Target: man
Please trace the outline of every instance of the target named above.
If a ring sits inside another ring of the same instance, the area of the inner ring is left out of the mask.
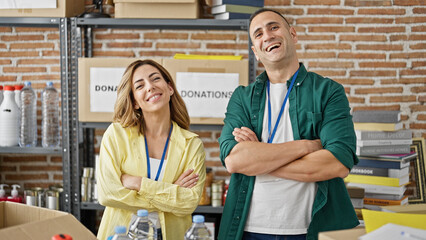
[[[251,15],[249,33],[253,44],[252,49],[258,61],[263,63],[265,71],[257,77],[255,82],[246,87],[241,86],[236,89],[228,104],[225,122],[219,141],[222,163],[232,175],[220,226],[219,239],[317,239],[319,232],[332,230],[352,228],[359,224],[342,178],[346,177],[353,165],[358,162],[355,152],[356,140],[348,101],[342,86],[331,80],[306,70],[303,64],[299,63],[296,52],[297,35],[295,30],[280,13],[270,9],[262,9]]]

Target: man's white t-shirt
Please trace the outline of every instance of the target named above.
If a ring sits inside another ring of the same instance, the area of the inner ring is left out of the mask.
[[[268,174],[256,176],[256,177],[250,209],[245,227],[245,231],[258,233],[280,235],[287,235],[306,234],[311,220],[312,207],[317,189],[316,183],[308,183],[278,178]],[[271,132],[274,127],[287,91],[287,87],[286,83],[280,83],[276,84],[270,84],[271,112]],[[292,128],[289,113],[289,101],[288,99],[285,108],[272,143],[280,143],[294,141]],[[268,98],[266,98],[266,102],[264,115],[262,137],[262,142],[267,142],[268,138]]]

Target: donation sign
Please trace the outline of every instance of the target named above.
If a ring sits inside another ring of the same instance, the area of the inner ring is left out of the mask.
[[[125,70],[125,68],[113,68],[92,67],[90,70],[90,112],[113,112],[117,96],[117,87],[120,81]]]

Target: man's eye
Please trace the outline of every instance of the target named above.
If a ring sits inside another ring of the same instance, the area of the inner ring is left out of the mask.
[[[278,29],[278,26],[273,26],[272,25],[271,30],[275,30]]]
[[[256,35],[255,33],[255,38],[261,37],[262,34],[261,33],[257,33]]]

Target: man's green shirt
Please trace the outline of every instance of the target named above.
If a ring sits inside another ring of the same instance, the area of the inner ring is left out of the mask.
[[[343,86],[336,82],[312,72],[308,72],[302,63],[299,72],[289,97],[289,113],[294,136],[294,140],[307,139],[321,139],[323,148],[329,151],[350,170],[359,161],[355,153],[356,145],[356,139],[349,104]],[[228,104],[223,130],[219,139],[220,147],[220,156],[222,163],[226,168],[224,160],[237,143],[232,134],[233,129],[244,126],[253,130],[261,140],[266,97],[266,85],[268,78],[265,71],[257,77],[255,82],[246,87],[240,86],[235,90]],[[335,178],[325,181],[317,182],[318,188],[312,210],[312,220],[308,228],[307,239],[318,239],[318,232],[352,228],[360,224],[357,218],[342,178]],[[242,238],[246,220],[249,210],[255,181],[255,177],[237,173],[232,174],[220,226],[219,239],[237,240]],[[287,88],[290,84],[290,80],[287,80]],[[293,206],[298,209],[305,206]]]

